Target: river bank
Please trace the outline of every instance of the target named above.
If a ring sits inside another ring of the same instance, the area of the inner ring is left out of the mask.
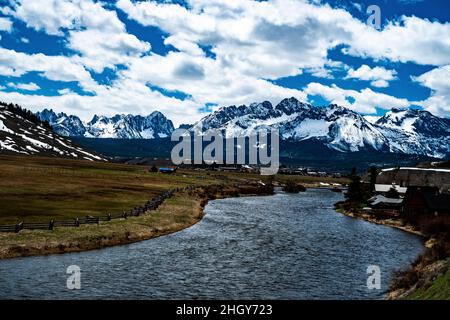
[[[406,269],[398,271],[391,282],[390,289],[385,298],[389,300],[421,299],[450,299],[448,282],[450,278],[450,258],[448,258],[448,254],[450,246],[448,239],[448,234],[436,234],[428,232],[423,228],[407,224],[399,218],[380,218],[366,211],[356,208],[350,208],[342,202],[335,205],[337,211],[349,217],[361,219],[372,223],[389,226],[410,233],[420,236],[424,239],[425,252],[421,255]]]
[[[237,197],[241,195],[252,195],[273,194],[273,187],[255,183],[240,186],[234,185],[198,187],[188,191],[181,191],[177,192],[154,211],[150,211],[138,217],[133,217],[107,222],[101,222],[97,225],[82,225],[76,228],[60,227],[51,231],[45,230],[24,230],[18,233],[0,233],[0,259],[53,254],[58,254],[98,249],[142,241],[180,231],[193,225],[202,219],[204,207],[209,200],[230,197]]]
[[[422,241],[416,236],[393,229],[341,216],[334,211],[333,204],[343,199],[343,195],[329,190],[309,189],[305,192],[295,194],[278,191],[272,196],[256,196],[228,197],[236,191],[228,190],[225,198],[208,202],[204,209],[205,216],[192,227],[166,236],[122,246],[113,246],[99,250],[57,255],[29,257],[24,259],[8,259],[0,261],[0,298],[19,299],[84,299],[88,300],[105,299],[185,299],[192,300],[212,299],[248,300],[259,299],[289,300],[322,299],[355,299],[380,300],[387,289],[387,283],[383,281],[380,290],[368,290],[365,285],[367,280],[366,267],[375,262],[383,266],[383,273],[390,276],[399,268],[409,265],[422,250]],[[82,291],[67,290],[65,285],[67,277],[66,268],[71,265],[80,266],[82,273]],[[251,194],[258,194],[250,190],[245,190]],[[32,280],[39,274],[37,282]],[[384,241],[385,246],[377,246]]]
[[[389,226],[397,229],[417,235],[425,238],[425,236],[422,232],[411,225],[404,225],[402,221],[398,219],[387,218],[387,219],[383,218],[379,218],[372,214],[363,211],[358,209],[351,209],[349,210],[342,207],[338,203],[336,206],[336,211],[349,217],[357,219],[361,219],[376,224]]]

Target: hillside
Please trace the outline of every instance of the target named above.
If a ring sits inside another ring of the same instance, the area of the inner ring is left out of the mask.
[[[0,103],[0,154],[11,154],[34,155],[81,159],[94,161],[95,160],[106,160],[106,158],[95,152],[89,151],[75,144],[70,140],[55,133],[46,122],[42,121],[30,112],[16,105]]]

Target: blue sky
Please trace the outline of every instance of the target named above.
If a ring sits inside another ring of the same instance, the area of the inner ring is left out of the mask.
[[[381,115],[391,108],[421,108],[443,117],[450,117],[450,2],[443,0],[385,0],[339,1],[300,0],[236,1],[214,0],[159,1],[29,0],[0,0],[0,100],[18,103],[36,111],[45,107],[78,115],[87,121],[95,114],[137,113],[148,114],[155,110],[161,111],[178,124],[194,121],[219,106],[246,104],[268,100],[275,104],[284,98],[293,96],[317,105],[337,103],[367,115]],[[376,4],[380,10],[381,24],[377,30],[366,22],[370,15],[366,8]]]

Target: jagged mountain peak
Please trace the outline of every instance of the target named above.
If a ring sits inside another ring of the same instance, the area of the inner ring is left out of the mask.
[[[400,129],[415,135],[416,132],[425,133],[432,136],[441,136],[450,133],[449,124],[450,122],[446,119],[437,117],[427,111],[415,109],[398,109],[394,108],[388,112],[376,122],[376,125],[382,126],[386,128],[396,129]]]
[[[63,112],[57,113],[50,108],[51,109],[46,109],[48,108],[44,109],[40,112],[37,113],[37,116],[43,121],[52,122],[57,118],[68,117],[66,116],[68,115]]]
[[[76,116],[72,115],[68,116],[62,113],[56,114],[51,110],[43,111],[36,114],[43,120],[48,121],[56,132],[64,136],[69,136],[99,138],[144,139],[162,138],[168,136],[173,132],[174,128],[172,121],[168,120],[160,111],[155,111],[146,116],[127,114],[117,114],[110,117],[103,115],[99,115],[95,114],[89,122],[85,123]]]
[[[287,98],[282,100],[275,108],[276,109],[283,113],[287,115],[291,115],[291,114],[300,112],[305,111],[313,107],[312,106],[311,104],[301,102],[294,97],[290,97],[292,98]]]
[[[440,118],[435,116],[428,111],[424,110],[405,108],[392,108],[391,110],[386,112],[385,115],[380,118],[377,122],[381,123],[386,123],[390,121],[393,122],[397,122],[399,123],[404,120],[410,118],[420,118],[425,119],[436,118]]]
[[[158,111],[154,111],[149,115],[146,117],[153,117],[151,118],[158,117],[162,117],[166,118],[164,114],[162,112]]]
[[[369,149],[397,153],[403,153],[442,157],[448,156],[450,149],[450,120],[437,117],[426,111],[414,109],[393,109],[372,123],[355,111],[336,104],[316,107],[292,97],[284,99],[274,106],[269,100],[245,105],[222,107],[206,116],[190,128],[198,127],[201,123],[203,130],[212,129],[226,129],[228,134],[233,136],[254,134],[255,130],[274,128],[279,130],[281,139],[299,141],[309,140],[340,152],[351,152]],[[156,138],[169,136],[174,129],[173,124],[158,110],[146,116],[120,114],[111,117],[95,115],[89,123],[84,124],[75,116],[61,116],[51,123],[54,129],[61,134],[103,138]],[[54,112],[50,110],[41,114],[53,116]]]
[[[268,102],[254,103],[249,105],[224,107],[205,117],[200,121],[205,129],[227,129],[227,134],[232,136],[241,135],[249,135],[262,128],[278,128],[282,139],[296,141],[313,140],[330,148],[343,152],[351,152],[369,149],[381,151],[417,154],[438,157],[446,157],[450,151],[450,121],[437,117],[426,111],[410,109],[393,109],[373,124],[368,121],[364,116],[352,110],[336,104],[321,107],[317,107],[298,101],[295,97],[284,99],[274,107]]]

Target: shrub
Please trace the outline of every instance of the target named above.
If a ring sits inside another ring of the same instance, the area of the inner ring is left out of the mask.
[[[417,219],[416,222],[418,226],[422,232],[428,235],[436,235],[441,234],[446,235],[448,241],[450,238],[450,216],[437,216],[439,217],[422,216]]]
[[[299,185],[292,181],[288,181],[283,188],[283,191],[289,193],[297,193],[306,191],[306,189],[303,185]]]

